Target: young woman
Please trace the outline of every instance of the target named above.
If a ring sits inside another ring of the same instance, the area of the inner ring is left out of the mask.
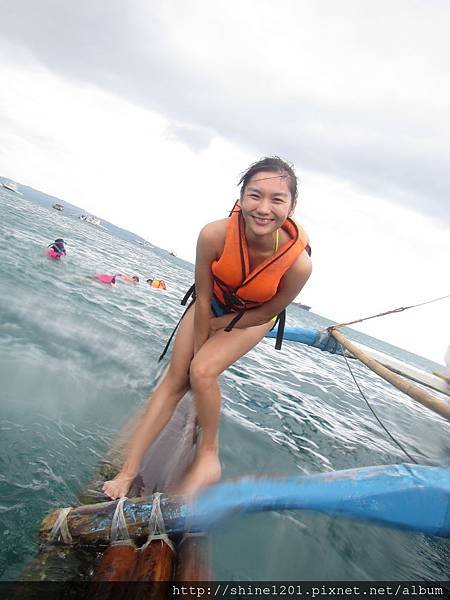
[[[126,495],[146,450],[170,419],[179,401],[190,387],[193,391],[201,434],[195,460],[181,484],[179,492],[191,496],[220,479],[221,469],[218,454],[218,434],[221,398],[218,380],[220,374],[257,344],[273,326],[275,318],[299,293],[311,274],[310,248],[306,234],[291,218],[297,200],[297,178],[291,166],[277,157],[263,159],[251,166],[240,179],[240,197],[230,217],[207,224],[198,237],[195,271],[195,302],[181,321],[167,373],[151,397],[145,414],[133,438],[125,463],[116,478],[104,484],[103,489],[106,495],[114,499]]]

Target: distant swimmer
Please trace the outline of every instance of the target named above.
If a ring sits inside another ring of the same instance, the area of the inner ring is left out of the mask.
[[[118,273],[112,275],[103,273],[99,273],[85,277],[96,280],[104,284],[110,285],[116,287],[118,279],[124,281],[134,283],[138,283],[140,278],[136,275],[131,276]]]
[[[140,280],[138,276],[136,275],[132,275],[121,274],[117,274],[116,277],[117,278],[121,279],[123,281],[133,283],[138,283]]]
[[[166,290],[167,288],[165,281],[163,280],[149,278],[146,281],[150,286],[157,289],[161,289]]]
[[[101,282],[101,283],[108,284],[112,286],[116,286],[116,277],[119,275],[98,274],[96,274],[92,276],[87,276],[90,278],[95,279]]]
[[[65,242],[62,238],[58,238],[51,244],[49,244],[47,251],[47,258],[54,260],[60,260],[62,256],[66,256]]]
[[[98,281],[103,284],[108,285],[112,287],[117,287],[116,279],[118,276],[117,274],[111,275],[109,274],[100,273],[92,275],[72,275],[70,278],[72,281],[76,279],[85,280],[87,279],[90,280]]]

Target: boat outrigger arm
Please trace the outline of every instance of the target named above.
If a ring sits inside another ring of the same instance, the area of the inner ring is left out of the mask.
[[[283,335],[283,340],[298,342],[330,353],[344,355],[344,347],[334,339],[327,330],[319,330],[314,328],[294,327],[285,327]],[[265,337],[272,338],[276,338],[277,336],[278,328],[276,327],[267,333]]]
[[[371,366],[377,363],[390,371],[394,374],[398,374],[411,380],[426,386],[438,392],[450,395],[450,385],[441,377],[410,365],[392,357],[347,339],[337,327],[331,327],[326,330],[319,330],[314,328],[294,327],[285,327],[283,336],[283,340],[298,342],[333,354],[344,355],[357,358],[391,383],[399,387],[395,378],[389,378],[376,369]],[[277,334],[277,328],[273,328],[265,337],[276,338]],[[450,408],[442,414],[449,419]],[[361,358],[365,355],[365,360]]]
[[[209,488],[192,504],[179,504],[176,498],[162,496],[160,503],[166,534],[207,531],[233,516],[261,511],[300,510],[311,510],[335,516],[342,516],[439,537],[450,537],[450,469],[418,465],[401,464],[386,466],[377,466],[280,479],[259,479],[249,478],[217,484]],[[63,526],[70,534],[71,541],[86,544],[109,543],[111,536],[111,523],[118,501],[114,501],[70,509]],[[141,539],[147,535],[152,503],[152,497],[127,500],[122,504],[129,536],[134,539]],[[61,511],[57,510],[49,514],[42,523],[40,537],[43,542],[60,541],[61,536],[54,528]]]

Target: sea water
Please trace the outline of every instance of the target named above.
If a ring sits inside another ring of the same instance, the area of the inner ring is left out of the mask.
[[[130,235],[120,236],[77,219],[75,213],[59,213],[27,196],[0,191],[0,407],[0,579],[9,580],[16,578],[37,549],[36,531],[44,515],[52,509],[77,504],[77,497],[124,423],[146,399],[154,381],[157,358],[182,312],[179,301],[193,280],[193,266]],[[224,478],[257,475],[301,475],[355,467],[410,462],[404,454],[380,428],[354,384],[343,358],[285,341],[281,352],[274,350],[274,340],[264,340],[222,376],[223,403],[220,438],[220,449]],[[252,580],[281,580],[446,579],[450,560],[449,545],[447,541],[315,513],[292,511],[243,516],[224,525],[211,535],[213,567],[217,579]],[[368,400],[391,433],[419,463],[449,466],[449,426],[443,419],[409,399],[354,360],[350,365]],[[353,331],[352,338],[418,366],[433,368],[433,363]],[[288,309],[287,325],[323,328],[331,322],[293,306]],[[98,273],[139,274],[140,284],[118,283],[116,290],[85,277]],[[58,236],[67,241],[67,257],[60,262],[48,261],[44,248]],[[143,282],[149,277],[166,279],[168,291],[154,290]]]

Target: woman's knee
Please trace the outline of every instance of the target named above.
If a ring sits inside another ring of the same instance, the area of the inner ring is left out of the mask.
[[[203,384],[211,381],[211,379],[217,379],[217,374],[210,364],[203,360],[198,360],[197,361],[195,357],[191,363],[189,374],[191,387],[195,388]]]

